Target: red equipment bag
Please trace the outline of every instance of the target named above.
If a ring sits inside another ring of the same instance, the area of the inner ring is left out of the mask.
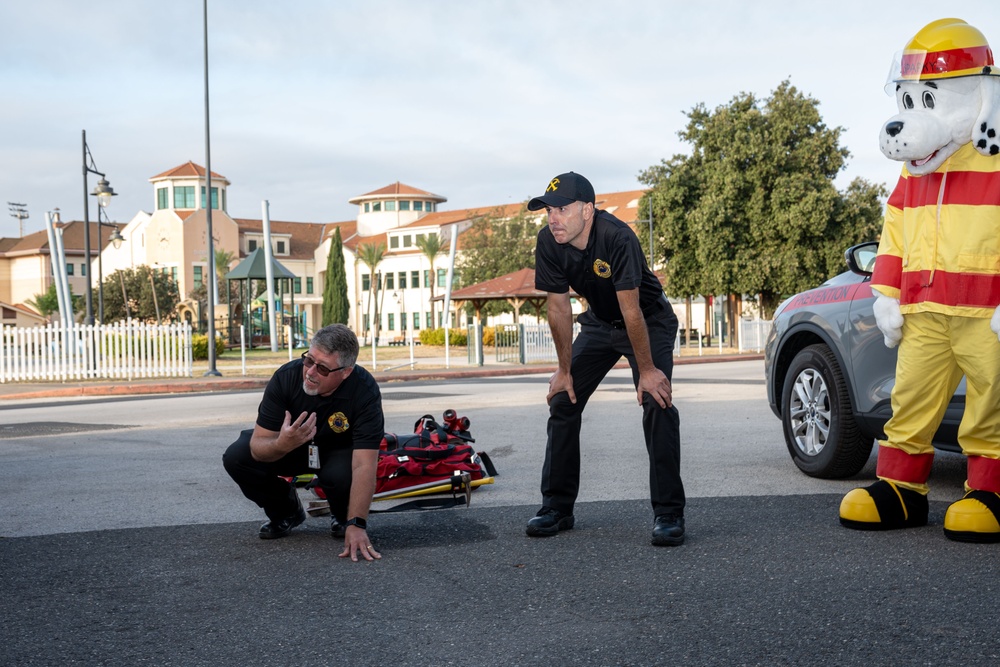
[[[454,410],[447,410],[444,414],[444,424],[437,423],[431,415],[424,415],[416,421],[413,435],[399,435],[386,433],[380,447],[377,471],[376,495],[448,482],[457,474],[468,473],[473,482],[497,474],[485,453],[477,453],[469,443],[476,442],[468,432],[469,420],[465,417],[458,417]]]

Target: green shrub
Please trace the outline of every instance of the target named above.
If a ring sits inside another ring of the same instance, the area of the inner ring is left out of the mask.
[[[420,331],[420,341],[422,345],[432,345],[443,346],[445,343],[443,327],[436,329],[425,329]],[[467,335],[464,330],[456,329],[449,329],[449,345],[463,346],[467,344]]]
[[[192,337],[192,358],[195,360],[204,360],[208,359],[208,339],[207,335],[201,334],[194,334]],[[216,337],[215,342],[216,357],[221,356],[226,349],[224,341],[221,337]]]

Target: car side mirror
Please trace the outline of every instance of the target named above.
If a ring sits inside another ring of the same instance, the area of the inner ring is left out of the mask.
[[[868,242],[849,247],[845,253],[845,257],[848,267],[853,273],[867,277],[871,277],[873,271],[878,248],[878,242]]]

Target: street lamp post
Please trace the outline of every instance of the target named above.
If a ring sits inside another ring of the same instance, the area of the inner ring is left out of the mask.
[[[104,244],[103,243],[103,226],[105,223],[113,227],[113,231],[109,239],[115,249],[120,248],[121,244],[124,239],[115,225],[109,221],[103,205],[98,210],[98,318],[98,322],[104,324],[103,279],[103,270],[102,261]],[[101,183],[107,184],[106,180],[102,179]]]
[[[85,266],[89,266],[91,259],[91,252],[89,218],[89,194],[96,196],[101,207],[106,207],[110,202],[111,197],[116,195],[106,179],[105,174],[97,170],[86,140],[86,131],[82,130],[82,153],[83,157],[82,164],[84,192],[84,218]],[[94,325],[93,299],[90,275],[88,270],[85,293],[86,312],[85,319],[85,325]],[[102,177],[93,193],[88,193],[88,173],[93,173]]]

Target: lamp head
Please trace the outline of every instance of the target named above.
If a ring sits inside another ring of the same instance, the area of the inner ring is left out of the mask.
[[[106,208],[109,204],[112,197],[117,195],[112,188],[106,178],[102,177],[99,181],[92,194],[98,198],[98,203],[102,208]]]

